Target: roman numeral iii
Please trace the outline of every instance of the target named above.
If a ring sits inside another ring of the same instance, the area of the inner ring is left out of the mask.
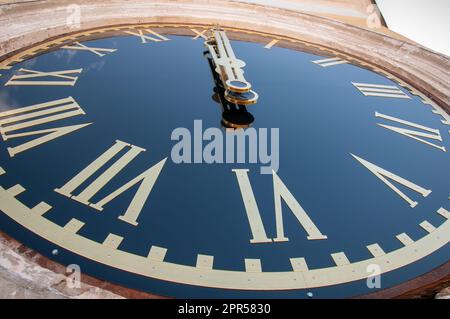
[[[114,145],[106,151],[64,185],[60,188],[55,189],[56,192],[89,206],[97,210],[102,211],[105,205],[135,185],[141,183],[125,213],[118,218],[137,227],[138,224],[137,220],[146,201],[165,163],[167,158],[162,160],[96,203],[92,203],[91,199],[108,183],[120,172],[137,156],[146,149],[117,140]],[[129,149],[123,155],[99,176],[82,190],[77,196],[72,193],[83,183],[116,155],[125,149]]]
[[[38,135],[44,135],[35,139],[14,147],[8,147],[8,151],[11,157],[32,148],[47,142],[85,127],[93,123],[88,123],[77,125],[58,127],[16,133],[16,131],[67,118],[86,114],[72,97],[66,98],[29,106],[10,110],[0,113],[0,132],[4,141],[17,138]]]
[[[277,236],[272,241],[283,242],[290,240],[284,235],[284,229],[282,209],[282,198],[308,235],[308,240],[314,240],[327,239],[327,236],[323,235],[305,211],[275,172],[271,173],[273,178],[274,199],[275,207],[276,229]],[[234,169],[233,171],[236,175],[250,226],[252,235],[251,243],[271,243],[272,239],[268,238],[264,227],[254,194],[250,182],[248,175],[249,170],[245,169]]]

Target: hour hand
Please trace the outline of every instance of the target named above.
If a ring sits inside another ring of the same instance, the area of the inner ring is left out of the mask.
[[[225,31],[216,28],[212,30],[212,34],[205,44],[210,53],[215,65],[215,70],[219,75],[224,87],[226,88],[225,97],[231,103],[247,105],[256,103],[258,99],[258,94],[251,90],[251,85],[245,78],[243,68],[245,66],[245,62],[239,59],[237,59]]]

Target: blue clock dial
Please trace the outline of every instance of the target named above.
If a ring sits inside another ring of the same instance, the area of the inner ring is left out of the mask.
[[[270,297],[307,298],[309,292],[318,297],[351,297],[389,288],[426,273],[448,261],[450,165],[449,117],[445,111],[417,90],[383,70],[337,52],[327,51],[292,39],[252,33],[242,30],[215,30],[203,27],[149,25],[118,27],[53,41],[46,52],[36,49],[0,73],[0,107],[0,229],[35,250],[62,264],[78,264],[83,272],[120,285],[165,296],[186,297]]]

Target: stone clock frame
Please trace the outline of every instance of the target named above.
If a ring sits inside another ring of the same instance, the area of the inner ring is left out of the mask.
[[[390,78],[409,90],[411,94],[417,95],[431,107],[431,111],[441,115],[443,120],[450,124],[450,86],[449,81],[450,59],[394,34],[376,29],[372,30],[344,21],[338,21],[325,16],[314,15],[292,10],[234,1],[216,0],[183,0],[179,1],[161,0],[154,1],[136,0],[123,1],[113,0],[106,2],[100,0],[78,1],[81,17],[80,24],[75,28],[67,23],[67,10],[72,1],[63,0],[51,2],[46,0],[6,5],[0,5],[0,9],[3,13],[0,17],[0,72],[19,60],[22,51],[25,56],[27,49],[56,38],[74,33],[94,31],[99,28],[132,24],[168,23],[175,24],[211,25],[219,24],[223,27],[243,29],[272,34],[275,39],[284,37],[299,40],[309,46],[335,53],[339,53],[363,66],[370,64],[378,72],[388,71]],[[364,297],[399,297],[424,295],[448,284],[450,280],[450,261],[429,273],[395,287]],[[155,297],[149,295],[107,284],[86,276],[84,280],[84,289],[98,296],[111,297],[110,291],[129,297]],[[34,260],[21,257],[26,266],[39,268],[36,262],[53,271],[39,270],[40,274],[45,271],[47,280],[54,281],[61,277],[64,267],[56,265],[38,254],[32,252]],[[20,244],[5,235],[0,235],[0,255],[6,256],[15,254]],[[67,290],[55,288],[62,295],[71,296]],[[107,291],[95,289],[89,285],[107,287]],[[46,286],[45,282],[34,284]]]

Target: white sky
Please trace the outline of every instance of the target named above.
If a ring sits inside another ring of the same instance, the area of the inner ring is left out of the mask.
[[[450,0],[376,0],[377,4],[385,19],[387,24],[390,29],[405,36],[418,43],[435,51],[445,54],[450,57]]]

